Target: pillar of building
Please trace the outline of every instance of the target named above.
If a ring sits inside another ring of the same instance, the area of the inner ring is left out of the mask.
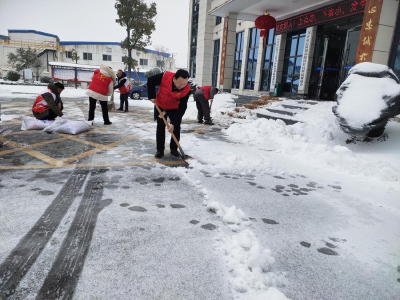
[[[211,85],[212,77],[212,69],[213,47],[213,34],[214,16],[207,14],[207,12],[211,7],[211,1],[200,1],[199,7],[198,30],[197,43],[196,66],[196,74],[195,79],[196,83],[202,86]]]
[[[260,91],[261,89],[262,72],[264,61],[263,62],[264,54],[264,46],[263,48],[264,42],[264,40],[261,36],[260,39],[258,51],[257,60],[256,73],[254,87],[254,91]]]
[[[223,74],[222,79],[222,85],[219,79],[218,81],[219,85],[219,89],[226,92],[230,92],[232,87],[233,71],[234,61],[236,41],[236,35],[237,13],[229,13],[228,18],[227,25],[228,23],[227,30],[227,36],[226,45],[224,49],[224,42],[222,38],[221,45],[221,63],[220,74]],[[226,61],[222,64],[222,60]]]
[[[275,50],[274,57],[274,64],[273,62],[271,81],[270,92],[274,92],[275,83],[281,83],[282,75],[284,60],[284,55],[286,44],[286,33],[279,35],[276,36]]]
[[[251,31],[250,30],[246,28],[244,32],[244,37],[243,52],[243,56],[241,70],[241,78],[239,87],[240,91],[243,91],[245,89],[246,75],[248,59],[249,46],[250,34]]]
[[[315,44],[316,38],[317,26],[307,27],[303,51],[303,54],[301,66],[299,79],[298,94],[308,94],[308,90],[310,79],[312,65],[314,54]]]
[[[374,46],[372,58],[372,62],[381,64],[388,65],[389,61],[390,51],[396,24],[396,20],[399,3],[399,1],[387,0],[383,0],[381,12],[376,39]]]

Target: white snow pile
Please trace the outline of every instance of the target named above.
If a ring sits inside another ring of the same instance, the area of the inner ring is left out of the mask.
[[[386,66],[372,63],[361,63],[351,69],[347,78],[342,84],[341,88],[337,92],[338,99],[337,114],[347,122],[347,126],[355,128],[361,128],[375,120],[379,119],[383,110],[387,109],[391,103],[385,100],[391,99],[400,94],[400,85],[396,82],[394,73]],[[391,73],[394,77],[383,77],[383,78],[364,76],[358,74],[365,74],[378,76],[384,72]]]
[[[214,121],[220,121],[224,118],[224,114],[231,111],[236,107],[236,103],[233,99],[234,95],[227,93],[223,93],[215,95],[211,108],[211,116]],[[198,111],[197,110],[196,103],[191,96],[188,102],[188,106],[186,111],[183,117],[183,120],[197,120],[197,115]]]
[[[284,274],[280,275],[268,271],[275,260],[270,249],[264,249],[255,234],[250,229],[243,229],[240,233],[223,238],[224,242],[223,248],[227,256],[228,268],[232,275],[230,283],[234,291],[245,294],[245,299],[256,299],[287,300],[284,294],[274,287],[277,286],[284,286],[286,280]]]
[[[286,282],[285,273],[277,274],[270,271],[270,267],[275,261],[271,249],[263,248],[258,238],[250,229],[245,228],[251,225],[249,219],[243,211],[235,206],[227,207],[217,201],[210,201],[207,205],[207,210],[216,213],[228,228],[237,233],[232,235],[225,235],[220,240],[221,243],[219,247],[227,257],[227,263],[228,269],[232,276],[230,283],[234,291],[241,294],[243,299],[259,299],[282,300],[288,299],[279,290],[274,287],[284,286]]]
[[[228,227],[233,231],[237,231],[243,228],[241,225],[249,226],[249,219],[241,209],[239,209],[234,205],[228,208],[222,204],[217,201],[212,201],[207,204],[207,210],[212,212],[219,216]]]
[[[232,125],[225,131],[232,139],[258,148],[275,149],[275,153],[280,153],[288,156],[299,162],[313,167],[340,173],[354,175],[362,175],[368,177],[373,177],[385,181],[397,181],[400,177],[400,173],[387,162],[381,161],[379,157],[369,158],[364,158],[356,154],[347,147],[339,144],[335,140],[335,136],[339,130],[336,124],[333,133],[329,127],[329,118],[322,121],[319,126],[303,123],[299,123],[292,125],[287,125],[281,120],[276,121],[267,119],[260,118],[255,120],[249,120],[243,123],[237,123]],[[333,117],[333,113],[329,112]]]
[[[3,97],[17,97],[15,96],[24,97],[36,97],[39,93],[43,91],[43,86],[36,86],[20,85],[16,84],[12,85],[8,85],[4,84],[5,85],[0,85],[0,95]],[[87,89],[82,89],[80,88],[76,89],[73,87],[66,87],[61,94],[61,100],[63,97],[68,98],[82,97],[87,98],[85,93]]]

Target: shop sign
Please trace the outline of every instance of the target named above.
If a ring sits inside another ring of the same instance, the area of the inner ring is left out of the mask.
[[[348,0],[336,4],[324,7],[320,9],[297,16],[292,18],[277,22],[275,32],[275,34],[279,34],[300,29],[305,28],[319,24],[328,22],[343,18],[349,17],[354,15],[363,13],[367,2],[367,0]]]
[[[357,52],[356,64],[363,62],[371,62],[377,33],[378,29],[381,12],[382,4],[382,0],[369,0],[364,13],[364,16]]]
[[[222,50],[221,55],[220,74],[220,85],[223,85],[225,68],[226,51],[227,43],[228,27],[228,23],[229,17],[225,17],[224,20],[224,29],[223,33]]]

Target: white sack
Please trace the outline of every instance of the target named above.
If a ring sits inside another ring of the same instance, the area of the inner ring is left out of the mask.
[[[90,130],[91,126],[91,122],[79,121],[74,121],[66,119],[57,119],[52,125],[44,129],[43,131],[51,133],[63,133],[70,134],[74,135],[77,134]]]
[[[39,120],[34,117],[24,116],[23,115],[22,120],[21,130],[25,131],[26,130],[41,130],[51,125],[55,121],[43,120]]]

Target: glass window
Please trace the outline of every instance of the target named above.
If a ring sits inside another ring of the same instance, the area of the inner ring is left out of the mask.
[[[218,70],[219,62],[220,44],[220,39],[214,41],[214,51],[213,56],[212,75],[212,86],[215,87],[217,86],[218,78]]]
[[[254,89],[255,76],[256,72],[257,61],[259,42],[260,29],[255,28],[251,28],[250,31],[249,48],[248,55],[248,59],[246,69],[246,74],[245,89]]]
[[[216,18],[216,22],[215,25],[217,25],[221,23],[222,21],[222,17],[217,16]]]
[[[243,54],[244,36],[244,32],[240,32],[236,34],[236,35],[235,58],[233,71],[233,75],[232,88],[237,89],[239,88],[240,84],[241,70]]]
[[[304,49],[305,35],[305,30],[288,33],[287,37],[284,62],[282,81],[283,85],[283,91],[296,93],[298,90],[299,76],[301,68],[302,57]]]
[[[112,61],[112,60],[111,57],[112,59],[111,55],[107,55],[103,54],[103,61]]]
[[[140,59],[140,63],[139,64],[143,66],[147,66],[148,64],[148,59]]]
[[[72,51],[66,51],[66,55],[65,53],[66,57],[67,58],[72,58]]]
[[[84,51],[83,56],[83,60],[92,60],[92,53],[85,53]]]
[[[274,57],[275,43],[276,38],[275,37],[274,33],[274,29],[270,29],[268,33],[268,37],[266,39],[266,44],[264,47],[264,60],[262,72],[261,77],[261,90],[265,91],[269,91],[270,89],[271,77]]]
[[[195,78],[196,70],[196,55],[198,28],[199,6],[199,0],[195,0],[193,1],[192,14],[191,34],[190,47],[190,56],[189,73],[190,77]]]

